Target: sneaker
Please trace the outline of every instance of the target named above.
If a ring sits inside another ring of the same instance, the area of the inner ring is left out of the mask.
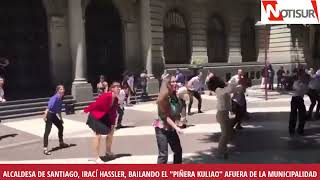
[[[51,153],[47,150],[49,149],[44,149],[43,152],[44,155],[51,155]]]
[[[238,130],[242,130],[243,128],[243,126],[239,125],[238,124],[235,128]]]
[[[199,110],[198,113],[203,113],[203,111]]]

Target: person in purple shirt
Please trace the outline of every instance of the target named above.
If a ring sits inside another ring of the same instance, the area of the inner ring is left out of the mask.
[[[56,88],[56,94],[50,98],[50,99],[48,103],[48,107],[45,111],[44,114],[44,118],[46,125],[45,124],[44,143],[44,149],[43,153],[46,155],[51,155],[50,151],[48,151],[48,138],[52,128],[52,124],[54,124],[58,129],[58,134],[60,146],[62,148],[68,147],[69,145],[64,143],[63,138],[63,121],[61,113],[61,111],[63,107],[63,98],[65,91],[65,89],[63,85],[58,85]]]
[[[180,69],[177,69],[176,72],[176,79],[178,84],[179,82],[181,86],[184,86],[186,82],[185,76],[184,75]]]

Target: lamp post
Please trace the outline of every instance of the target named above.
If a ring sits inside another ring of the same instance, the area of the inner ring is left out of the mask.
[[[265,72],[264,72],[266,77],[265,86],[265,99],[267,102],[268,98],[268,94],[267,85],[268,83],[267,82],[269,81],[268,77],[268,73],[267,54],[268,56],[267,47],[267,39],[268,41],[267,36],[268,34],[267,33],[268,29],[266,24],[265,26],[264,31],[264,40],[265,56]]]
[[[264,72],[261,73],[264,73],[265,77],[265,83],[264,81],[265,87],[265,99],[267,102],[268,98],[268,86],[267,88],[268,80],[269,80],[268,77],[268,61],[267,63],[268,55],[268,51],[267,53],[268,49],[267,47],[268,41],[268,26],[263,24],[262,25],[260,21],[259,20],[256,24],[256,26],[264,26],[264,30],[263,28],[264,34],[264,48],[265,54],[264,59],[265,57],[264,62]]]

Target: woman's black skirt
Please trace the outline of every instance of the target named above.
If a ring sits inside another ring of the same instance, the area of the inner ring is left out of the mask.
[[[95,118],[90,114],[89,113],[88,119],[86,124],[97,134],[101,135],[105,135],[109,134],[111,130],[111,126],[112,126],[110,122],[109,121],[109,116],[107,115],[105,115],[102,119],[98,120]]]

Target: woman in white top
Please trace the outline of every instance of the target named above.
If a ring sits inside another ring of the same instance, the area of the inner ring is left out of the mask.
[[[105,77],[102,75],[100,75],[99,79],[99,83],[97,83],[97,91],[99,96],[105,92],[109,91],[108,90],[108,84],[105,80]]]
[[[289,120],[289,132],[290,136],[294,136],[295,132],[296,134],[296,129],[297,117],[299,114],[299,123],[297,129],[297,133],[300,135],[304,135],[304,129],[306,118],[306,108],[304,102],[304,95],[305,95],[307,91],[307,87],[304,82],[304,75],[299,74],[298,78],[299,79],[295,81],[293,85],[293,90],[294,90],[291,101],[291,108]]]
[[[6,100],[4,98],[4,92],[3,88],[4,82],[4,78],[0,77],[0,104],[2,102],[6,102]]]
[[[217,111],[216,118],[221,128],[221,136],[219,141],[218,150],[218,157],[222,157],[225,159],[229,158],[228,157],[227,149],[227,145],[230,140],[232,136],[233,130],[233,123],[229,118],[229,111],[230,113],[232,107],[231,104],[231,93],[235,92],[236,88],[236,84],[227,84],[222,80],[218,77],[215,76],[211,77],[207,83],[208,89],[215,92],[216,93],[217,101]]]
[[[180,121],[177,122],[178,126],[182,129],[187,128],[187,111],[186,113],[187,104],[189,103],[189,99],[190,99],[187,87],[183,86],[184,87],[180,87],[177,91],[177,96],[180,102],[181,108],[181,116]]]
[[[118,112],[118,116],[117,125],[116,129],[119,129],[125,127],[122,124],[123,117],[125,109],[124,110],[125,103],[126,93],[124,88],[122,86],[119,94],[118,97],[118,102],[119,106],[117,112]]]
[[[127,100],[127,104],[130,105],[131,103],[131,97],[134,96],[135,96],[135,101],[137,104],[137,100],[136,93],[134,87],[134,76],[133,74],[129,74],[129,78],[128,78],[127,82],[129,89],[129,94]]]

